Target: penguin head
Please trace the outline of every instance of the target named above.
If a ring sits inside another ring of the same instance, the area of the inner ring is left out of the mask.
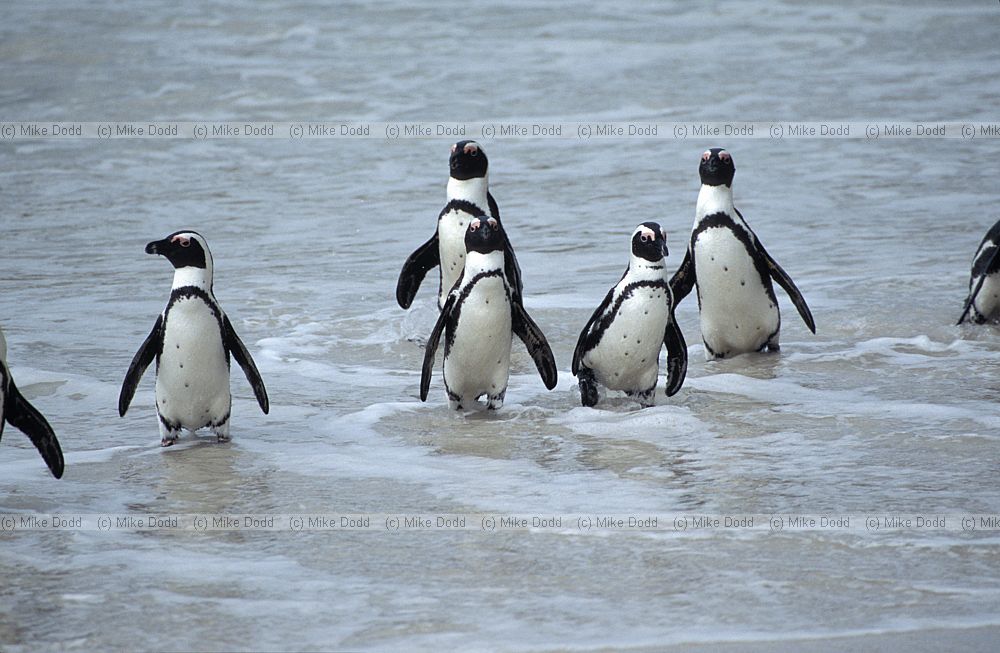
[[[712,148],[702,153],[699,169],[702,185],[717,186],[724,185],[730,188],[736,171],[732,157],[724,148]]]
[[[458,180],[465,180],[485,177],[488,169],[488,160],[485,153],[477,142],[467,140],[458,142],[452,145],[449,163],[451,177]]]
[[[504,237],[497,220],[491,216],[481,215],[471,220],[465,235],[465,244],[468,252],[476,252],[484,254],[502,250],[504,246]]]
[[[633,256],[655,263],[661,261],[668,253],[665,230],[656,222],[644,222],[636,227],[632,236],[631,252]]]
[[[175,269],[181,269],[190,267],[203,269],[210,275],[212,267],[212,257],[205,238],[196,232],[188,230],[183,230],[174,233],[161,240],[151,242],[146,245],[145,250],[147,254],[162,255],[168,259]]]

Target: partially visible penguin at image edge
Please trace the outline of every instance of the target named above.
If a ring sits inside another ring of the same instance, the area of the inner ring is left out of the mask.
[[[967,319],[976,324],[1000,320],[1000,221],[997,221],[989,230],[982,240],[973,259],[969,283],[969,292],[957,324],[962,324]]]
[[[0,438],[3,434],[5,424],[10,424],[26,435],[39,452],[55,478],[61,478],[64,471],[64,460],[62,451],[56,435],[46,419],[20,392],[15,384],[7,363],[7,345],[2,329],[0,329]]]

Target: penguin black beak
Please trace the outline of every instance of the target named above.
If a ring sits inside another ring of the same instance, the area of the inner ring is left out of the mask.
[[[145,247],[145,252],[152,255],[161,254],[164,241],[155,241],[148,243]]]

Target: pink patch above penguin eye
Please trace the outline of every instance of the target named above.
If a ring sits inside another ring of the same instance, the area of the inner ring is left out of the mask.
[[[497,221],[493,218],[489,218],[487,221],[490,227],[495,228],[497,227]]]
[[[464,152],[473,156],[476,156],[478,153],[478,148],[476,144],[470,143],[464,147]]]
[[[728,152],[724,151],[723,151],[719,153],[719,158],[724,161],[728,161],[732,158],[731,157]]]
[[[701,156],[702,161],[707,161],[710,159],[711,153],[707,151],[703,153],[702,158]]]
[[[451,147],[451,153],[454,154],[457,150],[457,144],[453,144]]]
[[[470,223],[469,229],[472,233],[473,232],[477,231],[480,226],[480,220],[476,219]]]
[[[185,236],[178,235],[172,238],[172,242],[176,242],[182,247],[186,248],[190,246],[190,238]]]

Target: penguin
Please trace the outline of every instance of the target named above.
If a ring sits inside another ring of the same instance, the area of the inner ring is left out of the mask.
[[[767,252],[741,214],[734,206],[731,187],[735,172],[733,157],[725,149],[713,148],[702,153],[699,171],[702,183],[697,202],[695,220],[688,249],[682,262],[670,282],[675,304],[679,304],[697,284],[701,329],[706,359],[721,359],[744,353],[762,351],[779,351],[780,314],[772,283],[772,279],[786,291],[809,330],[815,334],[815,324],[807,304],[792,280]]]
[[[218,442],[230,441],[231,396],[229,383],[231,354],[244,371],[262,411],[268,413],[269,403],[265,387],[253,359],[213,295],[213,260],[205,238],[192,230],[177,231],[161,240],[148,243],[145,248],[147,254],[165,256],[175,269],[169,301],[131,362],[122,385],[119,401],[119,416],[126,414],[141,376],[152,361],[156,360],[156,406],[162,447],[174,444],[183,428],[193,432],[207,426],[216,434]]]
[[[643,407],[653,406],[659,368],[659,351],[663,344],[667,350],[667,397],[676,394],[684,382],[687,366],[687,350],[683,335],[674,318],[673,301],[664,259],[668,254],[665,231],[656,222],[645,222],[636,227],[631,236],[631,253],[629,263],[620,281],[611,288],[580,334],[573,356],[572,371],[578,378],[583,406],[594,406],[598,400],[598,383],[612,390],[620,390],[637,399]]]
[[[487,408],[494,411],[502,406],[508,384],[512,337],[514,333],[524,342],[546,387],[551,390],[557,384],[557,372],[553,353],[541,330],[528,314],[510,286],[504,272],[506,245],[506,238],[497,218],[482,214],[469,220],[465,236],[466,259],[461,275],[449,293],[426,345],[421,377],[420,400],[426,401],[437,349],[443,332],[445,336],[443,375],[450,407],[454,410],[468,408],[482,396],[487,395]]]
[[[969,293],[957,325],[962,324],[968,317],[974,323],[979,324],[1000,319],[1000,255],[1000,221],[997,221],[987,233],[981,242],[973,260],[969,285]]]
[[[504,242],[504,270],[514,298],[519,302],[522,292],[522,283],[519,265],[501,224],[498,205],[488,190],[488,159],[480,145],[473,141],[461,141],[452,145],[449,162],[450,174],[447,186],[447,203],[440,213],[434,235],[410,255],[404,263],[397,282],[396,296],[399,306],[404,309],[409,308],[426,273],[434,267],[439,267],[438,308],[443,308],[449,292],[461,275],[465,260],[465,233],[472,219],[482,215],[488,215],[496,220]]]
[[[2,437],[5,424],[9,423],[27,436],[39,452],[55,478],[61,478],[64,471],[64,458],[59,442],[52,428],[42,414],[30,403],[21,394],[15,384],[7,364],[7,344],[3,333],[0,329],[0,439]]]

